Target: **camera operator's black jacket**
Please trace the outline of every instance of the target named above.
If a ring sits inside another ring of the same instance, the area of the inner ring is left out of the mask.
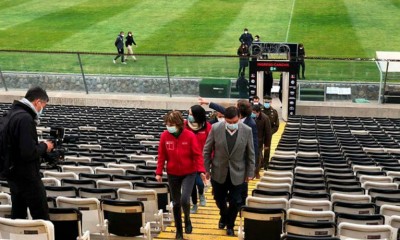
[[[8,179],[15,181],[26,181],[39,180],[41,179],[40,172],[40,156],[46,153],[47,147],[46,143],[38,143],[38,139],[35,121],[36,116],[36,112],[28,106],[18,101],[14,101],[10,111],[20,111],[20,109],[24,110],[13,117],[9,123],[9,127],[11,142],[11,148],[10,159],[14,166]]]

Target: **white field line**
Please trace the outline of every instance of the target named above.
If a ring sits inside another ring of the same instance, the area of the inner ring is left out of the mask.
[[[296,0],[293,0],[292,5],[291,13],[290,16],[287,30],[286,35],[285,43],[286,42],[288,42],[288,39],[291,26],[292,19],[295,5]]]

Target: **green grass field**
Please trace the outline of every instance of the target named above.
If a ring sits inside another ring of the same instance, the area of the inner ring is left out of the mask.
[[[367,1],[363,0],[270,0],[266,1],[252,0],[187,0],[183,1],[137,0],[83,0],[56,1],[50,0],[1,0],[0,5],[0,49],[59,51],[73,51],[108,53],[115,53],[114,41],[119,31],[132,31],[138,45],[134,52],[141,54],[196,54],[235,55],[239,43],[238,39],[244,27],[248,28],[253,35],[260,35],[262,41],[275,42],[304,42],[307,56],[314,57],[373,58],[376,51],[395,51],[400,49],[400,29],[396,26],[400,19],[400,0]],[[0,67],[2,71],[12,70],[58,72],[80,72],[76,55],[21,54],[0,52]],[[373,81],[380,79],[374,62],[358,62],[316,61],[307,61],[307,78],[316,80]],[[85,73],[156,75],[165,75],[165,59],[161,57],[140,57],[138,63],[129,62],[127,66],[113,65],[111,61],[112,56],[92,55],[82,55]],[[233,58],[174,58],[168,59],[172,75],[181,76],[203,76],[236,77],[238,60]]]

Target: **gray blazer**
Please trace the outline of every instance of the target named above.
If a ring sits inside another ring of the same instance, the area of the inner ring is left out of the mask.
[[[226,130],[224,121],[212,125],[212,128],[207,138],[203,151],[204,161],[206,172],[211,172],[211,178],[222,185],[225,181],[228,173],[228,168],[229,166],[231,181],[235,186],[243,183],[246,177],[254,177],[255,157],[253,140],[251,128],[242,123],[238,124],[237,140],[232,150],[231,154],[229,154],[226,138]]]

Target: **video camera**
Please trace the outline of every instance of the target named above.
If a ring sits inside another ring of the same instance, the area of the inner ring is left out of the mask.
[[[63,127],[51,127],[50,130],[50,134],[49,132],[50,137],[48,140],[52,142],[54,146],[53,150],[50,152],[46,153],[43,157],[44,161],[50,165],[57,165],[59,162],[64,160],[65,153],[65,149],[62,146],[64,139],[65,135],[65,131]]]

